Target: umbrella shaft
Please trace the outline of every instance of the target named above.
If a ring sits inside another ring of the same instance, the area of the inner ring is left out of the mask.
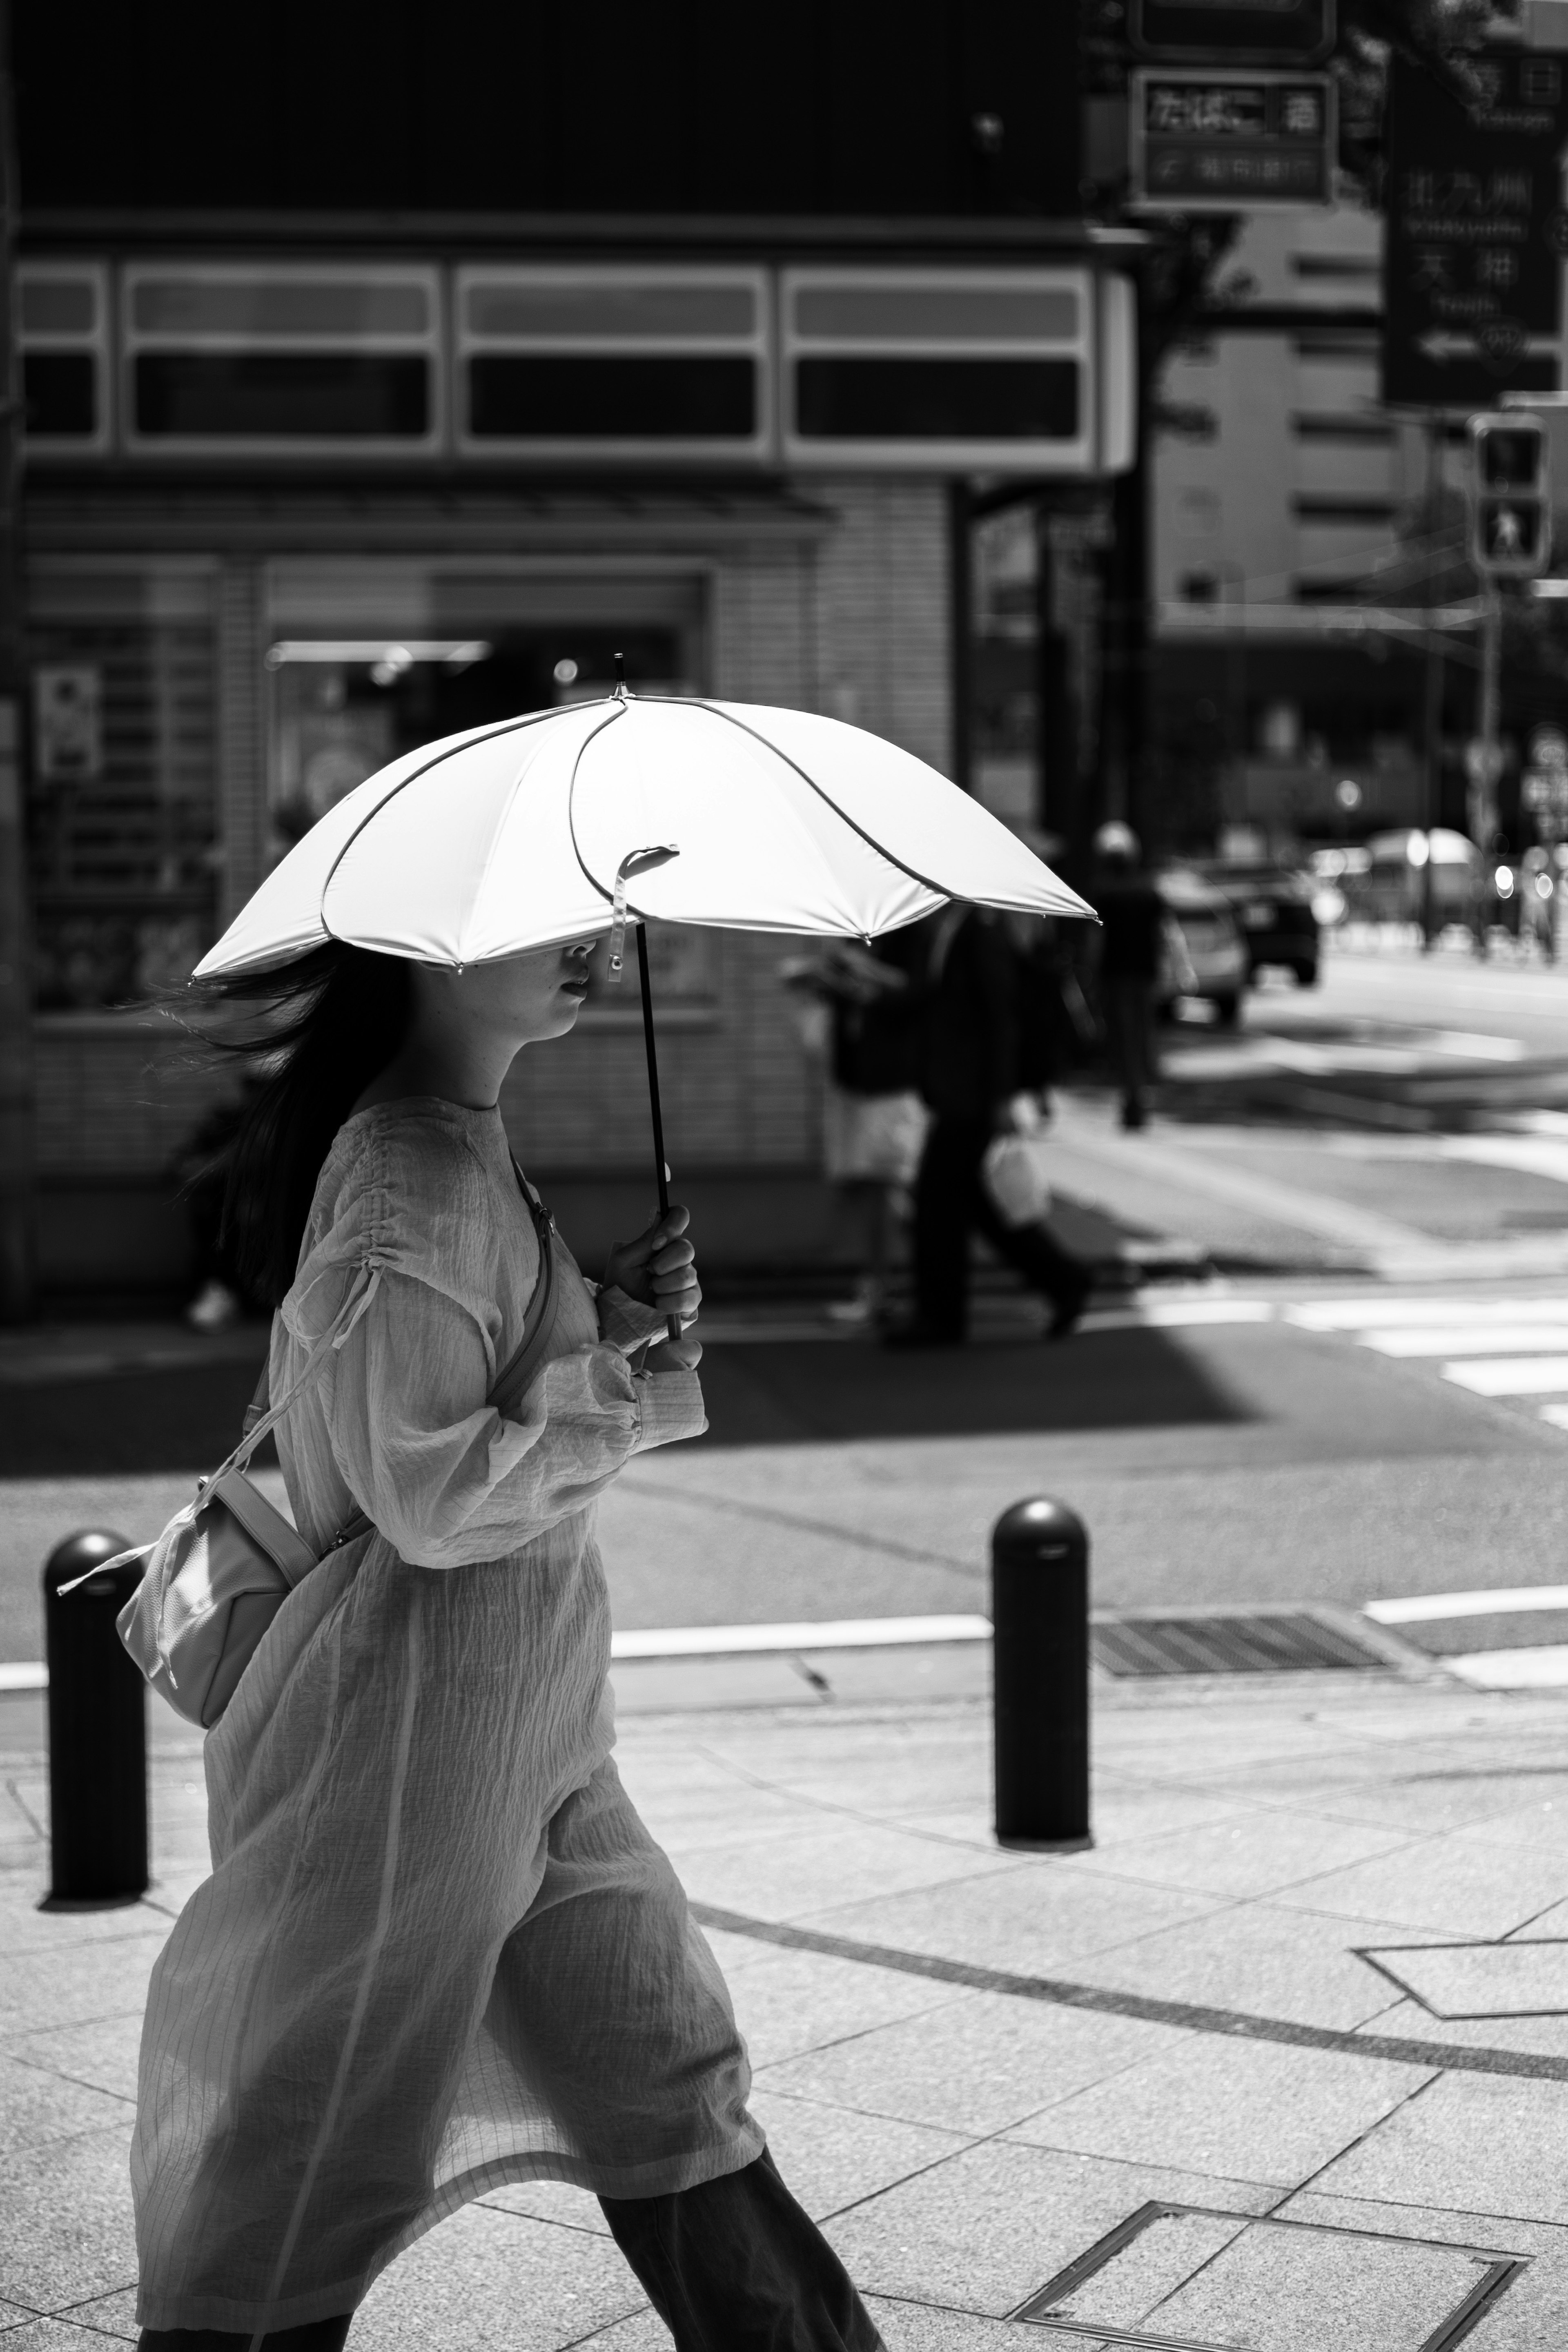
[[[668,1177],[663,1131],[662,1116],[646,940],[646,924],[639,924],[637,933],[639,967],[652,1124],[660,1213],[664,1214],[669,1209]]]
[[[646,923],[640,923],[637,929],[638,956],[652,1123],[657,1180],[659,1213],[662,1218],[669,1210],[668,1173],[664,1150],[646,938]],[[673,1339],[681,1338],[682,1325],[678,1315],[666,1317],[668,1337]]]

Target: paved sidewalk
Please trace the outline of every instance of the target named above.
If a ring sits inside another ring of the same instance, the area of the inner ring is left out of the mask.
[[[1470,2311],[1476,2352],[1555,2352],[1568,2338],[1568,1713],[1554,1696],[1484,1697],[1444,1683],[1360,1675],[1232,1679],[1098,1690],[1094,1851],[1067,1857],[1000,1853],[989,1833],[988,1706],[972,1655],[865,1654],[841,1661],[827,1701],[798,1679],[786,1703],[742,1704],[759,1686],[727,1665],[622,1670],[622,1769],[683,1876],[727,1971],[756,2070],[756,2104],[783,2169],[868,2293],[892,2352],[980,2352],[1050,2342],[1246,2347],[1248,2352],[1433,2352]],[[47,1873],[40,1700],[0,1700],[7,1801],[2,1838],[0,2334],[20,2352],[74,2352],[133,2336],[134,2257],[126,2165],[141,2009],[150,1963],[204,1860],[199,1741],[161,1706],[153,1714],[154,1890],[143,1905],[94,1915],[37,1912]],[[377,2284],[354,2326],[354,2349],[649,2352],[664,2342],[587,2196],[537,2186],[497,2192],[435,2230]],[[1055,2281],[1037,2321],[1009,2317]]]

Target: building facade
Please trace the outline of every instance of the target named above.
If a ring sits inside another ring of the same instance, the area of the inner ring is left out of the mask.
[[[1465,557],[1467,436],[1464,420],[1387,411],[1380,403],[1382,217],[1349,196],[1333,208],[1252,216],[1227,265],[1236,300],[1216,310],[1164,369],[1153,457],[1158,729],[1169,751],[1172,791],[1196,836],[1229,825],[1286,844],[1358,840],[1385,827],[1467,824],[1463,746],[1479,723],[1478,584]],[[1504,728],[1517,750],[1534,724],[1562,717],[1561,678],[1511,656],[1505,677]],[[1503,795],[1504,818],[1520,834],[1516,756]]]
[[[717,20],[648,117],[622,72],[608,95],[566,74],[555,123],[532,144],[497,157],[496,91],[432,52],[423,18],[393,9],[388,54],[341,53],[297,11],[244,83],[204,16],[176,39],[162,10],[122,10],[82,83],[51,13],[21,11],[17,65],[25,179],[18,322],[26,412],[25,586],[31,671],[25,776],[34,959],[39,1268],[47,1291],[101,1292],[177,1286],[187,1247],[169,1160],[226,1076],[145,999],[178,983],[276,860],[327,807],[402,750],[469,724],[607,691],[621,653],[631,687],[822,709],[873,730],[951,773],[963,768],[955,484],[1103,479],[1131,457],[1131,244],[1074,224],[1071,79],[1040,76],[1071,28],[1022,27],[1016,11],[944,7],[888,61],[833,31],[789,121],[779,90],[801,62],[725,50]],[[668,1150],[713,1263],[762,1268],[821,1256],[828,1204],[818,1177],[818,1082],[778,977],[784,945],[737,933],[654,929]],[[646,1215],[648,1142],[637,1007],[598,987],[571,1039],[520,1063],[503,1102],[515,1139],[587,1253]],[[634,64],[647,45],[635,12],[611,10],[605,37]],[[455,17],[504,50],[517,26],[483,8]],[[450,110],[468,107],[477,144],[455,143]],[[115,55],[137,105],[115,110]],[[216,89],[229,93],[225,138],[209,118]]]

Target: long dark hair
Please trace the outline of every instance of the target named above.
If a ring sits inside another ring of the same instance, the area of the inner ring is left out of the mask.
[[[316,1183],[336,1133],[359,1095],[404,1043],[412,1006],[411,967],[405,960],[333,940],[276,971],[225,975],[195,983],[185,1002],[214,1009],[256,1005],[267,1017],[250,1034],[215,1034],[210,1040],[222,1053],[249,1058],[263,1076],[230,1149],[222,1236],[246,1295],[276,1307],[292,1284]]]

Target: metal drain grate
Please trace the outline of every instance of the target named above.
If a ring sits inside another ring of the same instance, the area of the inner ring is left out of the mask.
[[[1310,2345],[1318,2352],[1448,2352],[1513,2281],[1527,2259],[1502,2251],[1155,2201],[1135,2211],[1009,2315],[1099,2347],[1148,2347],[1148,2352],[1259,2352]]]
[[[1280,1611],[1096,1617],[1090,1633],[1094,1661],[1113,1675],[1125,1677],[1318,1670],[1388,1671],[1389,1658],[1339,1625],[1309,1611]]]

